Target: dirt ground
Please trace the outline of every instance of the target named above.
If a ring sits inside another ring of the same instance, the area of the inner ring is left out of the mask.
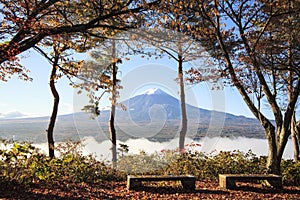
[[[220,189],[217,182],[207,181],[196,181],[196,190],[191,191],[183,189],[178,183],[169,183],[145,184],[140,190],[127,190],[126,186],[126,182],[103,182],[95,184],[79,183],[57,183],[50,186],[44,185],[40,183],[38,184],[33,184],[28,187],[24,187],[16,184],[8,185],[2,185],[0,189],[0,199],[67,199],[65,200],[74,199],[147,199],[151,200],[156,199],[180,199],[184,200],[191,199],[252,199],[272,199],[276,200],[283,199],[293,200],[300,199],[300,187],[284,186],[283,190],[277,190],[256,184],[238,184],[239,187],[235,190],[228,190]]]

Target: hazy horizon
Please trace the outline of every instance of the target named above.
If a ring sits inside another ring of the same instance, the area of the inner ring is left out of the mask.
[[[232,138],[216,137],[204,137],[197,141],[187,138],[185,144],[200,144],[200,146],[188,147],[191,150],[195,150],[209,154],[212,153],[217,153],[221,151],[231,151],[238,150],[246,153],[250,150],[258,156],[267,156],[268,151],[267,140],[265,139],[261,139],[241,137]],[[125,142],[117,140],[117,148],[119,148],[119,144],[125,144],[129,146],[129,150],[128,154],[139,154],[141,150],[149,154],[155,153],[155,152],[159,153],[163,150],[175,150],[178,146],[178,138],[175,138],[169,141],[165,142],[154,142],[149,140],[145,138],[141,138],[137,139],[129,139]],[[98,142],[92,137],[85,137],[83,142],[84,146],[81,150],[82,150],[84,155],[94,154],[97,159],[109,161],[111,154],[110,147],[111,149],[111,144],[110,140],[106,140],[102,142]],[[285,149],[283,157],[285,159],[293,159],[293,151],[291,141],[289,140]],[[43,153],[47,153],[47,143],[40,143],[38,144],[32,144],[36,147],[41,149]],[[59,144],[57,142],[56,146]]]

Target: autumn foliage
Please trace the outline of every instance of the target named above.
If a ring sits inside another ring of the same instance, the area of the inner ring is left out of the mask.
[[[69,34],[69,37],[72,38],[72,43],[82,43],[88,45],[91,38],[100,38],[104,39],[114,34],[114,31],[125,30],[138,26],[143,18],[143,11],[155,5],[156,1],[147,3],[138,1],[121,1],[117,0],[109,1],[85,1],[87,0],[73,1],[43,0],[38,1],[22,0],[1,0],[1,5],[0,12],[1,16],[0,49],[0,62],[1,66],[0,75],[1,80],[6,80],[11,75],[15,73],[19,74],[21,78],[28,79],[25,68],[21,66],[18,58],[20,54],[32,48],[46,38],[63,34]],[[84,49],[75,49],[76,50],[82,51]]]

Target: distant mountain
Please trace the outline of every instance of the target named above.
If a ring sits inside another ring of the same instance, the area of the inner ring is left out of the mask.
[[[167,140],[176,137],[181,124],[181,117],[180,104],[179,100],[160,89],[155,88],[144,91],[145,92],[120,103],[126,106],[126,111],[122,110],[119,107],[116,112],[116,127],[119,140],[124,140],[133,137],[147,137],[152,140]],[[188,128],[188,136],[195,138],[207,136],[216,136],[235,137],[240,136],[260,138],[264,138],[264,134],[260,125],[256,119],[233,115],[226,113],[201,109],[187,104]],[[100,116],[94,120],[90,119],[90,114],[86,113],[80,113],[58,116],[57,123],[55,129],[55,140],[60,141],[65,140],[70,138],[77,139],[87,136],[92,136],[101,141],[109,138],[108,128],[107,124],[109,117],[109,110],[105,109],[100,112]],[[46,130],[48,125],[49,117],[34,118],[12,119],[8,120],[0,119],[0,138],[9,139],[13,138],[23,140],[45,142]]]
[[[18,111],[11,111],[13,112],[5,113],[0,113],[0,120],[1,118],[4,119],[13,119],[27,117],[27,115]]]
[[[127,121],[129,116],[134,122],[143,122],[151,120],[150,115],[151,111],[163,110],[165,113],[168,121],[180,120],[181,116],[180,101],[176,98],[172,96],[160,89],[155,88],[147,90],[141,94],[133,97],[120,103],[126,106],[127,110],[125,111],[119,109],[116,114],[118,119]],[[247,118],[243,116],[238,116],[226,113],[216,111],[212,111],[195,107],[188,104],[186,104],[187,115],[189,120],[198,121],[204,124],[208,124],[211,122],[212,118],[216,118],[217,120],[221,120],[225,119],[227,123],[233,124],[240,123],[254,123],[258,120],[250,118]],[[151,114],[155,116],[155,112]],[[126,116],[125,120],[122,118]],[[101,114],[105,115],[104,113]]]

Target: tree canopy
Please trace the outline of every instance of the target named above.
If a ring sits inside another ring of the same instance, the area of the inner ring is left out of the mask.
[[[125,30],[133,27],[137,27],[143,19],[144,11],[155,5],[158,1],[153,1],[145,2],[137,0],[129,0],[123,1],[119,0],[107,1],[99,1],[95,0],[89,1],[84,0],[72,1],[44,0],[35,1],[23,0],[1,0],[0,9],[1,23],[0,40],[0,80],[5,81],[11,74],[19,74],[21,78],[28,79],[24,66],[21,66],[18,59],[18,55],[35,46],[43,39],[53,35],[68,34],[72,34],[72,43],[78,42],[85,43],[91,37],[105,38],[111,36],[115,30]]]

